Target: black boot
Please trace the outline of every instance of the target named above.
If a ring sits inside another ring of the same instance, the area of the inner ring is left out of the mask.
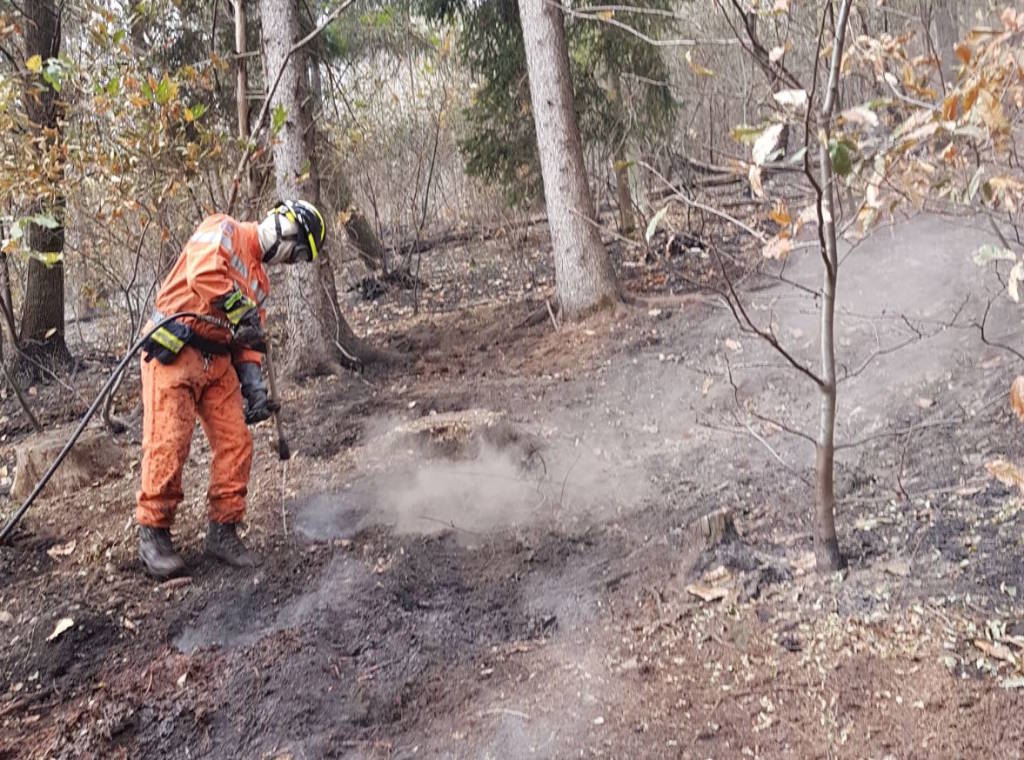
[[[174,549],[169,530],[140,525],[138,533],[139,537],[139,557],[145,568],[150,575],[161,580],[182,574],[185,570],[185,564],[182,558]]]
[[[208,527],[205,544],[205,550],[208,555],[218,559],[232,566],[242,568],[250,568],[260,565],[262,560],[258,554],[247,549],[237,534],[237,524],[216,523],[211,521]]]

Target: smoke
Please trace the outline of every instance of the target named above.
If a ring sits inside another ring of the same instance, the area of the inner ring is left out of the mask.
[[[591,436],[575,432],[570,436],[551,433],[547,436],[507,425],[475,429],[458,444],[426,437],[404,451],[406,463],[377,478],[376,517],[395,525],[400,532],[430,532],[452,528],[467,537],[500,528],[521,527],[554,520],[560,524],[593,522],[615,516],[639,503],[647,489],[647,477],[629,458],[625,442],[605,432]]]
[[[383,514],[401,532],[433,532],[440,529],[453,528],[464,533],[481,533],[497,528],[512,526],[530,521],[547,502],[542,483],[520,461],[519,452],[499,449],[490,444],[482,443],[473,459],[426,461],[380,483],[378,502]]]

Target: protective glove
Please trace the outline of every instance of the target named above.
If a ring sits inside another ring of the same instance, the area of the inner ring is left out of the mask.
[[[213,306],[224,313],[227,320],[233,328],[237,328],[247,316],[253,313],[258,313],[257,304],[236,286],[232,290],[218,297],[212,302]]]
[[[245,420],[247,424],[255,424],[271,417],[275,412],[279,411],[279,405],[269,399],[267,389],[263,379],[260,365],[252,362],[245,362],[235,366],[241,385],[242,394],[245,401]]]
[[[258,309],[252,309],[242,319],[233,332],[232,341],[234,345],[245,347],[263,353],[267,352],[266,335],[261,322]]]

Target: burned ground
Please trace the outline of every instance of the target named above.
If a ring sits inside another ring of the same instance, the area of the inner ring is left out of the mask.
[[[847,571],[823,578],[810,571],[811,454],[807,442],[737,410],[747,405],[794,426],[814,425],[814,395],[712,301],[665,301],[712,264],[703,251],[618,261],[632,292],[664,300],[596,317],[578,327],[531,319],[547,290],[539,246],[504,267],[484,255],[502,253],[500,245],[474,250],[476,280],[460,267],[460,251],[437,252],[423,259],[427,289],[414,315],[410,292],[349,304],[356,329],[418,353],[413,368],[394,374],[313,378],[288,389],[285,420],[298,456],[283,470],[273,455],[273,429],[258,427],[248,537],[267,559],[251,576],[224,569],[201,558],[206,444],[197,436],[176,534],[192,573],[188,581],[154,585],[136,567],[131,519],[139,455],[131,430],[121,438],[132,463],[119,477],[37,503],[12,546],[0,548],[0,756],[9,757],[764,757],[1021,756],[1022,548],[1021,497],[984,470],[996,456],[1019,462],[1024,450],[1005,400],[1015,358],[979,341],[974,301],[957,313],[965,294],[986,284],[967,259],[972,232],[922,222],[858,251],[842,283],[840,350],[850,372],[840,391],[839,434],[845,443],[837,467],[840,542],[851,563]],[[779,332],[806,357],[816,352],[813,306],[751,274],[743,282],[758,314],[777,319]],[[738,534],[709,548],[693,536],[694,518],[727,508]],[[1005,341],[1020,340],[1013,304],[999,302],[989,332]],[[7,463],[28,437],[8,399]],[[814,261],[794,266],[794,278],[814,278]],[[81,370],[98,384],[106,363]]]

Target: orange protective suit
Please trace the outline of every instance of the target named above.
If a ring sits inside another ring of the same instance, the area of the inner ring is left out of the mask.
[[[156,528],[169,528],[183,495],[181,479],[197,416],[211,445],[212,462],[208,495],[210,520],[221,523],[237,523],[243,519],[252,457],[252,439],[244,418],[242,395],[234,364],[261,361],[261,355],[252,349],[232,347],[229,355],[205,355],[192,346],[185,346],[172,364],[165,365],[156,360],[142,361],[142,389],[144,413],[141,489],[137,492],[137,523]],[[258,304],[270,290],[263,264],[256,223],[241,223],[221,214],[206,218],[191,237],[155,299],[155,320],[183,310],[224,317],[212,302],[237,287]],[[230,339],[229,330],[195,320],[183,319],[205,339],[226,345]],[[150,322],[145,329],[147,333],[156,323]]]

